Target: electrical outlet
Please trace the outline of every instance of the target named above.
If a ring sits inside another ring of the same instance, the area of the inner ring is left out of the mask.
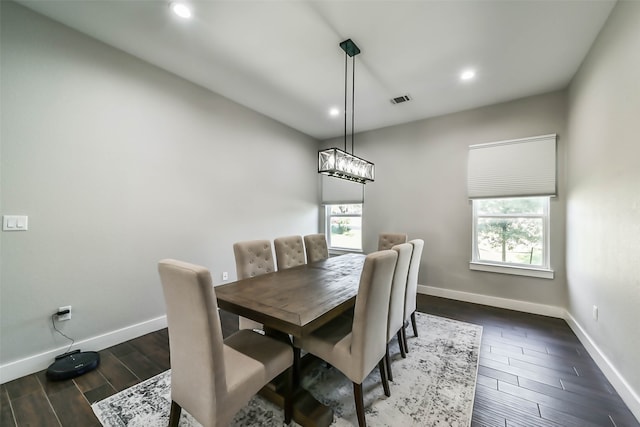
[[[593,319],[594,321],[598,321],[598,307],[595,305],[593,305],[592,312]]]
[[[72,316],[71,317],[71,312],[72,306],[63,306],[58,308],[58,312],[69,310],[69,313],[61,315],[58,315],[57,318],[58,321],[63,321],[70,320]]]
[[[222,275],[222,280],[228,280],[229,276],[228,277],[228,272],[223,272]]]

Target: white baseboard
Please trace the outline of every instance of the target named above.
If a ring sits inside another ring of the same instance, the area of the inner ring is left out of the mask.
[[[73,348],[81,348],[86,351],[98,351],[163,328],[167,326],[166,316],[162,316],[129,326],[97,336],[75,342]],[[0,366],[0,384],[46,369],[53,361],[55,356],[66,351],[67,346],[64,346],[8,363]]]
[[[418,293],[501,308],[564,319],[587,351],[629,408],[635,417],[640,421],[640,397],[629,384],[581,326],[565,308],[502,298],[441,288],[422,285],[418,285]]]
[[[640,419],[640,397],[625,380],[615,367],[571,314],[565,308],[521,301],[422,285],[418,285],[418,293],[513,310],[564,319],[637,419]],[[146,321],[77,342],[74,346],[78,347],[82,346],[86,350],[98,351],[163,328],[167,326],[166,316],[161,316]],[[65,346],[8,363],[0,366],[0,384],[40,371],[48,367],[56,355],[67,350]]]
[[[418,293],[446,298],[473,303],[535,314],[564,319],[564,315],[566,310],[562,307],[533,303],[525,301],[509,299],[466,292],[447,289],[422,285],[418,285]]]
[[[611,362],[577,321],[568,311],[565,311],[565,319],[570,327],[598,366],[621,397],[635,417],[640,421],[640,397],[627,382]]]

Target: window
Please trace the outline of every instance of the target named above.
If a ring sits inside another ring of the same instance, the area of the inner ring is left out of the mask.
[[[330,205],[326,205],[326,232],[329,249],[333,249],[351,251],[362,251],[362,204],[334,204]]]
[[[469,145],[467,176],[468,194],[473,204],[473,224],[471,269],[552,279],[554,274],[550,267],[549,240],[550,226],[549,209],[550,197],[557,193],[556,170],[556,133],[538,136],[481,144]]]
[[[549,262],[549,197],[522,197],[524,198],[473,199],[473,243],[471,268],[477,270],[490,271],[549,278],[553,278],[553,273],[550,269]]]

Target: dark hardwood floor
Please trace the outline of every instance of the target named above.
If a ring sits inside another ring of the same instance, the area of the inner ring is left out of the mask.
[[[596,426],[619,427],[640,427],[640,425],[563,320],[427,296],[418,295],[419,311],[484,326],[472,426],[529,427],[585,427]],[[168,332],[164,329],[101,351],[101,363],[98,369],[72,380],[57,382],[48,382],[43,371],[0,385],[0,426],[100,426],[89,405],[152,376],[169,369]],[[237,317],[221,310],[221,315],[225,336],[237,329]],[[408,336],[413,336],[409,327]]]

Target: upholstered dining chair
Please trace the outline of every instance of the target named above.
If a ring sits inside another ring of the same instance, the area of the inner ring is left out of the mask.
[[[303,239],[301,236],[296,235],[292,236],[282,237],[274,239],[274,246],[276,257],[276,262],[278,270],[282,270],[305,264],[305,253]]]
[[[378,246],[378,250],[392,249],[393,246],[404,243],[407,243],[408,239],[407,234],[399,233],[381,233],[379,235]]]
[[[410,320],[413,328],[414,336],[418,337],[418,333],[415,316],[417,295],[418,276],[424,243],[423,239],[416,239],[408,242],[413,245],[413,250],[408,274],[404,313],[404,322],[405,324]],[[405,352],[409,351],[405,327],[402,328],[403,339],[405,347]]]
[[[398,344],[402,358],[406,358],[406,353],[402,331],[404,324],[405,294],[407,289],[407,283],[409,270],[413,249],[413,245],[409,243],[394,245],[392,249],[398,253],[398,257],[394,273],[389,303],[389,309],[387,335],[386,363],[388,379],[393,382],[389,351],[389,344],[394,337],[397,337]]]
[[[239,279],[245,279],[268,273],[275,271],[271,242],[268,240],[254,240],[238,242],[233,245],[237,277]],[[250,319],[240,316],[239,319],[239,329],[262,329],[263,325]]]
[[[387,331],[387,343],[385,357],[385,364],[387,371],[387,376],[390,381],[393,381],[393,377],[389,349],[389,344],[395,336],[396,337],[402,358],[406,358],[406,354],[404,346],[404,340],[402,332],[404,324],[405,294],[407,286],[408,275],[412,252],[413,252],[413,245],[409,243],[402,244],[393,246],[392,250],[398,252],[398,257],[394,273],[389,302],[389,309]],[[353,318],[353,312],[349,312],[344,315]]]
[[[328,251],[328,247],[326,237],[324,234],[313,234],[304,236],[304,241],[307,259],[308,264],[325,259],[329,257]]]
[[[340,316],[308,335],[294,339],[295,352],[301,349],[313,354],[339,370],[353,382],[355,404],[359,426],[366,426],[363,397],[362,382],[378,364],[380,371],[385,394],[391,396],[386,375],[385,358],[387,339],[387,322],[392,281],[398,256],[397,251],[387,250],[373,253],[366,257],[361,275],[354,309],[353,320]]]
[[[292,373],[293,351],[289,344],[246,330],[241,330],[223,340],[215,293],[210,274],[207,268],[175,260],[167,259],[159,262],[158,267],[166,305],[169,336],[171,369],[171,395],[170,426],[177,426],[183,408],[205,427],[226,426],[231,422],[237,412],[263,387],[281,373],[286,372],[285,409],[285,423],[290,423],[292,412]]]

